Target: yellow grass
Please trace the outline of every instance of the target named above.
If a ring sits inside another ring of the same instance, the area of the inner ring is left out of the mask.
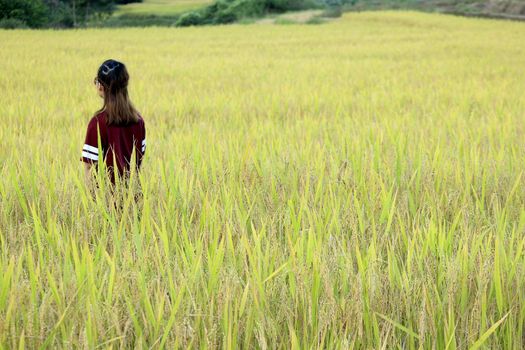
[[[195,28],[99,29],[60,31],[0,31],[0,328],[0,348],[270,348],[353,348],[518,349],[524,347],[525,294],[524,119],[524,24],[401,12],[347,14],[341,19],[324,25],[254,26],[239,25]],[[103,200],[104,187],[94,199],[87,192],[79,159],[88,120],[101,105],[92,83],[98,65],[108,57],[125,61],[131,74],[130,94],[146,120],[148,148],[140,177],[145,199],[137,205],[126,196],[125,215],[119,217]]]

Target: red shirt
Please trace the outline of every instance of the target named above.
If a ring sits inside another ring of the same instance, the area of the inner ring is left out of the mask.
[[[139,169],[146,149],[146,134],[144,120],[140,115],[138,122],[126,125],[107,125],[106,112],[103,111],[92,118],[88,124],[85,142],[83,147],[81,161],[88,163],[97,164],[101,154],[110,173],[113,182],[114,178],[113,170],[115,166],[114,157],[120,177],[130,168],[133,152],[135,149],[135,159],[137,170]],[[100,132],[100,139],[101,151],[98,147],[98,132]]]

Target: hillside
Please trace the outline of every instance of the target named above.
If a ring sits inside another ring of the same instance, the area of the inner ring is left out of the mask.
[[[525,0],[374,0],[370,1],[366,0],[358,0],[346,8],[350,10],[362,10],[391,8],[408,9],[414,9],[426,11],[439,12],[471,16],[476,16],[525,20]]]
[[[316,5],[317,11],[308,11],[309,5],[304,7],[302,12],[297,13],[284,10],[280,13],[268,12],[263,11],[258,14],[247,15],[245,8],[246,2],[231,1],[229,6],[233,9],[227,16],[233,17],[228,21],[217,21],[217,23],[224,23],[253,21],[258,17],[257,23],[321,23],[327,21],[326,17],[338,17],[343,11],[345,12],[392,9],[408,9],[429,12],[436,12],[466,16],[473,16],[520,20],[525,20],[525,0],[329,0],[317,0],[320,3],[335,5],[336,12],[329,10],[327,16]],[[119,6],[113,16],[102,25],[107,26],[147,26],[151,25],[168,26],[179,24],[179,17],[192,12],[184,25],[214,24],[216,21],[212,18],[196,21],[194,17],[204,18],[205,14],[200,9],[218,0],[144,0],[144,2]],[[298,20],[297,16],[303,18]],[[228,3],[222,0],[223,4]],[[321,11],[321,15],[316,13]]]

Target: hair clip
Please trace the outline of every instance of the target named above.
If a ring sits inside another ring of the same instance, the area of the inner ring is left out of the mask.
[[[107,64],[103,64],[103,67],[105,67],[101,70],[102,74],[107,75],[117,68],[119,65],[119,63],[115,63],[117,64],[112,68],[110,68]]]

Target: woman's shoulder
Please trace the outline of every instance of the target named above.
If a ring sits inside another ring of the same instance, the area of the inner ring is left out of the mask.
[[[105,115],[105,111],[100,112],[100,111],[94,114],[90,120],[88,124],[88,129],[99,130],[103,131],[107,129],[107,127]]]
[[[96,122],[100,123],[101,122],[105,123],[106,121],[106,112],[105,110],[103,111],[97,111],[93,116],[90,121],[91,122]]]
[[[145,124],[144,118],[143,117],[141,113],[137,112],[138,119],[138,123],[142,126],[146,125]]]

